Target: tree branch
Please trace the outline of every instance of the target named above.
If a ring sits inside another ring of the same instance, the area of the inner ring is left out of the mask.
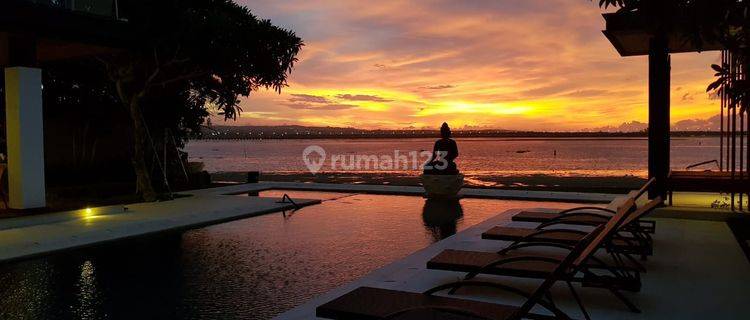
[[[147,79],[144,84],[144,89],[146,89],[146,90],[152,86],[152,83],[156,78],[159,74],[161,69],[160,67],[157,67],[154,71]]]
[[[202,71],[200,72],[196,72],[177,77],[157,83],[152,84],[151,86],[164,86],[173,83],[181,81],[188,80],[202,76],[209,74],[208,72]]]

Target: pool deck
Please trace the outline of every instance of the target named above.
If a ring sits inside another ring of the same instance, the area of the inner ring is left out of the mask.
[[[384,186],[376,185],[287,183],[283,182],[262,182],[254,184],[242,184],[179,193],[186,196],[171,201],[91,208],[91,212],[79,210],[4,219],[0,219],[0,263],[4,263],[62,251],[164,232],[180,231],[269,213],[295,209],[291,203],[279,203],[277,198],[240,197],[233,194],[252,193],[275,189],[387,194],[421,196],[424,192],[421,187]],[[531,191],[475,189],[467,189],[463,191],[465,197],[533,200],[607,203],[615,199],[617,195]],[[318,204],[321,200],[311,199],[293,199],[300,206]]]
[[[644,311],[639,314],[629,312],[605,290],[588,288],[578,290],[593,319],[736,319],[747,313],[747,299],[750,295],[750,264],[725,222],[657,218],[657,232],[654,237],[656,254],[644,263],[649,272],[642,274],[643,289],[638,293],[624,293]],[[510,210],[495,217],[373,272],[362,278],[333,290],[279,316],[277,320],[315,319],[315,308],[360,286],[368,286],[414,292],[421,292],[440,284],[458,280],[462,273],[427,270],[425,266],[427,261],[445,249],[493,251],[508,245],[508,242],[480,240],[481,233],[494,225],[534,226],[529,223],[511,222],[510,217],[518,210]],[[583,319],[582,315],[564,284],[558,284],[553,289],[552,294],[557,305],[575,319]],[[517,305],[522,302],[510,297],[473,289],[460,290],[457,296],[490,302]],[[539,281],[506,277],[483,277],[530,291],[538,285]]]
[[[13,261],[61,251],[165,232],[185,230],[274,212],[294,209],[294,205],[289,203],[279,203],[277,198],[242,197],[188,192],[192,196],[175,199],[171,201],[91,208],[91,212],[84,210],[71,211],[5,219],[0,219],[0,263]],[[318,204],[321,200],[309,199],[293,199],[299,206]]]

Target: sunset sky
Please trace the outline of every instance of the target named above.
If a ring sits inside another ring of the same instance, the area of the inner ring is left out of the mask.
[[[647,57],[621,58],[601,33],[605,23],[596,4],[587,0],[483,0],[461,1],[448,0],[414,1],[388,0],[376,1],[306,0],[237,0],[262,18],[270,19],[277,25],[294,30],[306,43],[287,87],[280,96],[272,91],[257,92],[242,102],[244,113],[235,125],[276,125],[339,126],[363,128],[411,128],[436,127],[446,120],[456,128],[469,127],[527,130],[580,130],[620,125],[625,122],[647,122]],[[718,52],[673,55],[672,121],[710,118],[718,113],[718,101],[711,100],[705,90],[713,75],[709,65],[718,61]]]

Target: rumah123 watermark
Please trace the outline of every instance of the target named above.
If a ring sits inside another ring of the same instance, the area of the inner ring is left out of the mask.
[[[329,155],[324,148],[316,145],[306,147],[302,154],[303,162],[312,174],[316,174],[325,168],[332,171],[390,171],[429,170],[434,169],[443,170],[448,167],[448,163],[445,157],[448,153],[440,151],[435,153],[428,151],[410,151],[394,150],[393,154],[376,155],[374,154],[333,154]]]

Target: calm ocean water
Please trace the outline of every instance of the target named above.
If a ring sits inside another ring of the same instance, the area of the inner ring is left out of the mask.
[[[626,139],[597,138],[589,139],[518,139],[496,138],[473,138],[469,139],[457,139],[461,155],[456,162],[464,173],[475,175],[513,176],[539,174],[555,176],[645,176],[647,168],[647,139]],[[327,140],[295,140],[191,141],[186,148],[190,156],[190,160],[203,162],[208,172],[237,172],[250,171],[273,172],[307,172],[307,167],[303,158],[303,151],[310,146],[319,146],[325,150],[327,159],[321,168],[322,172],[343,172],[341,165],[331,168],[331,155],[341,155],[345,158],[358,155],[394,157],[396,149],[402,155],[431,149],[434,139],[332,139]],[[672,140],[672,168],[683,168],[694,163],[716,159],[719,155],[719,139],[714,137],[676,138]],[[360,168],[361,172],[374,171]],[[419,173],[410,169],[405,172]]]

